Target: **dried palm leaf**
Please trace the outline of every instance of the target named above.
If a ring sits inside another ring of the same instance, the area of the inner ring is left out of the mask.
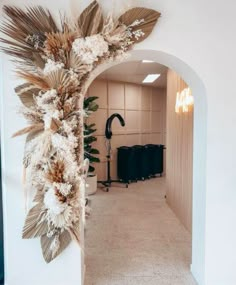
[[[43,77],[45,76],[37,75],[31,72],[23,71],[20,70],[16,72],[19,77],[20,78],[21,78],[34,86],[34,87],[39,88],[45,91],[50,89],[49,84],[48,86],[47,80]]]
[[[52,183],[55,182],[61,183],[64,182],[64,174],[65,166],[64,162],[60,161],[56,161],[58,162],[53,163],[50,165],[48,173],[46,175],[46,179],[50,182]]]
[[[31,208],[27,215],[24,226],[22,235],[23,239],[27,239],[34,238],[41,236],[47,233],[48,229],[47,221],[44,219],[45,211],[43,208],[43,204],[40,203]]]
[[[31,107],[35,105],[34,95],[38,95],[38,94],[40,90],[39,88],[35,88],[35,86],[31,84],[27,83],[21,85],[16,87],[15,90],[16,93],[19,97],[23,105],[27,107]]]
[[[81,78],[86,74],[91,71],[92,67],[88,65],[86,65],[81,62],[81,58],[73,52],[73,49],[70,53],[69,60],[69,65],[80,77]]]
[[[160,13],[154,10],[140,7],[136,7],[131,9],[127,11],[121,16],[120,15],[119,21],[127,26],[129,26],[138,20],[145,20],[138,25],[133,27],[131,31],[136,31],[140,29],[145,33],[145,35],[137,39],[134,36],[132,40],[136,43],[140,42],[147,38],[149,36],[153,29],[157,21],[161,15]]]
[[[71,226],[69,229],[69,232],[73,240],[74,239],[79,245],[80,243],[80,223],[78,222],[74,224],[72,228]]]
[[[53,242],[55,238],[55,236],[49,237],[45,234],[46,235],[41,236],[41,245],[44,258],[47,263],[49,263],[54,259],[69,245],[71,241],[71,237],[67,230],[60,234],[59,239],[59,247],[57,251],[53,254],[52,247],[51,247]]]
[[[44,128],[38,130],[34,130],[30,132],[29,133],[26,138],[26,144],[38,136],[41,135],[44,130]]]
[[[78,82],[74,80],[71,76],[69,72],[64,69],[59,69],[59,70],[52,72],[47,76],[46,80],[49,87],[53,89],[56,89],[60,95],[68,93],[71,94],[75,93],[79,88],[79,86]]]
[[[68,55],[71,49],[73,41],[75,40],[76,36],[76,32],[71,31],[68,29],[64,29],[64,31],[63,32],[51,33],[47,33],[46,35],[45,48],[45,52],[46,54],[50,54],[54,56],[55,61],[57,61],[61,59],[61,51],[63,51],[64,55],[64,56]],[[63,63],[67,64],[67,61]]]
[[[23,135],[28,133],[31,132],[42,130],[44,128],[44,124],[42,123],[37,123],[39,124],[35,124],[22,129],[12,135],[12,137],[15,137]]]
[[[34,202],[38,204],[41,203],[39,204],[43,204],[44,198],[44,194],[43,189],[38,189],[34,198],[33,201]]]
[[[44,9],[40,6],[36,7],[28,8],[25,11],[16,7],[4,6],[3,9],[5,16],[5,20],[1,26],[0,31],[11,39],[0,38],[0,41],[9,46],[1,48],[4,52],[14,57],[19,61],[25,62],[33,67],[33,63],[40,67],[44,64],[43,60],[39,54],[42,50],[44,44],[45,38],[45,33],[58,32],[59,30],[51,14],[48,10]]]
[[[100,6],[96,0],[95,0],[83,11],[79,17],[78,22],[79,29],[81,30],[83,38],[84,37],[89,36],[101,32],[103,25],[103,20],[102,11]]]

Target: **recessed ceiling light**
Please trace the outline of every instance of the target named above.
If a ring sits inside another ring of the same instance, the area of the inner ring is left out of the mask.
[[[159,78],[161,74],[151,74],[147,75],[145,79],[144,78],[143,83],[150,83],[154,82],[157,78]]]
[[[153,63],[155,61],[149,60],[142,60],[142,63]]]

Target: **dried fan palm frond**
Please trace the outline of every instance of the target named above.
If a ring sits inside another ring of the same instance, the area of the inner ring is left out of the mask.
[[[71,241],[71,237],[68,231],[65,230],[59,235],[58,240],[58,245],[57,250],[54,250],[54,246],[53,244],[55,237],[55,235],[51,237],[49,237],[45,234],[46,235],[41,236],[41,245],[44,258],[47,263],[49,263],[54,259],[69,245]]]
[[[15,137],[23,135],[28,133],[31,132],[42,130],[44,128],[44,124],[42,123],[38,123],[22,129],[15,133],[14,133],[12,137]]]
[[[80,224],[81,223],[77,222],[73,225],[74,226],[69,228],[69,232],[72,238],[79,244],[80,244]]]
[[[103,20],[102,11],[100,6],[96,0],[95,0],[83,11],[79,17],[78,22],[78,26],[81,32],[83,37],[89,36],[101,32],[103,25]]]
[[[38,189],[35,196],[33,200],[33,202],[38,204],[40,204],[38,203],[43,204],[44,198],[44,193],[43,189]]]
[[[31,208],[27,215],[24,226],[22,235],[23,239],[26,239],[38,237],[43,235],[47,233],[48,229],[47,221],[44,218],[46,212],[43,207],[43,204],[40,203]]]
[[[44,128],[40,130],[36,130],[29,132],[29,133],[26,138],[26,144],[38,136],[41,135],[44,130]]]
[[[48,84],[46,79],[41,75],[37,75],[30,72],[19,70],[16,72],[19,77],[19,78],[23,79],[34,86],[34,87],[42,89],[44,91],[49,90],[50,88]]]
[[[149,36],[158,20],[161,15],[160,13],[154,10],[140,7],[136,7],[131,9],[127,11],[122,15],[120,16],[119,21],[127,26],[129,26],[138,21],[141,21],[140,24],[136,25],[132,27],[132,31],[136,31],[141,29],[144,34],[142,37],[136,38],[134,36],[132,40],[136,43],[140,42],[147,38]]]
[[[49,182],[53,183],[54,182],[60,183],[64,182],[64,176],[63,178],[65,167],[64,162],[60,161],[56,161],[58,162],[53,163],[50,165],[48,173],[46,174],[46,178]]]
[[[71,31],[68,29],[64,29],[64,31],[63,32],[51,33],[46,33],[45,49],[44,49],[46,54],[48,55],[52,55],[56,61],[60,60],[62,56],[62,52],[64,56],[65,55],[69,53],[71,49],[73,41],[74,41],[76,37],[76,33]]]
[[[36,7],[28,8],[25,11],[16,7],[4,6],[3,9],[4,13],[6,16],[5,20],[1,26],[0,31],[10,39],[0,38],[1,42],[8,46],[1,48],[4,52],[14,57],[18,60],[22,61],[31,66],[35,63],[38,67],[43,65],[43,60],[39,54],[41,52],[44,45],[45,38],[45,33],[56,32],[60,31],[51,14],[48,10],[44,9],[40,6]]]
[[[79,74],[81,79],[85,74],[86,74],[92,70],[92,66],[90,65],[86,65],[81,62],[81,58],[73,52],[73,49],[70,53],[69,60],[69,65],[74,71]]]
[[[25,83],[21,85],[20,85],[15,88],[15,91],[18,96],[20,99],[23,105],[29,108],[30,107],[34,106],[35,104],[34,96],[39,94],[40,90],[39,88],[35,88],[35,86],[29,83]]]
[[[63,69],[59,69],[59,70],[52,72],[48,75],[46,79],[48,86],[50,86],[51,89],[56,89],[59,95],[66,94],[68,93],[71,94],[75,93],[79,88],[79,82],[73,78],[72,77],[70,73],[67,70]]]

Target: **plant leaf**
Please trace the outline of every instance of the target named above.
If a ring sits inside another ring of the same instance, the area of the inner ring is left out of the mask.
[[[134,27],[133,26],[132,31],[135,31],[141,29],[145,34],[145,35],[137,39],[133,38],[132,40],[136,43],[140,42],[147,38],[149,36],[158,20],[161,15],[159,12],[152,9],[149,9],[141,7],[137,7],[131,9],[127,11],[122,15],[120,16],[119,21],[127,26],[131,25],[134,21],[143,19],[145,21]]]
[[[23,239],[28,239],[38,237],[43,235],[47,233],[48,230],[48,226],[46,220],[43,220],[43,215],[45,214],[45,210],[43,210],[43,205],[40,203],[31,208],[27,215],[24,226],[22,236]]]
[[[33,96],[38,94],[40,90],[41,89],[35,88],[32,84],[26,83],[16,87],[15,90],[16,93],[24,106],[29,107],[31,107],[35,105],[35,102]]]
[[[43,129],[44,125],[43,123],[39,123],[32,125],[22,129],[15,133],[14,133],[12,137],[20,136],[30,132],[38,131]]]
[[[46,234],[42,236],[41,237],[41,246],[43,254],[43,256],[46,262],[49,263],[54,259],[70,244],[71,240],[71,236],[68,231],[65,230],[64,232],[59,235],[59,240],[60,244],[59,248],[55,254],[53,255],[52,251],[50,248],[55,237],[56,236],[49,237],[48,238]]]
[[[95,0],[83,11],[79,17],[78,21],[78,25],[82,33],[83,38],[84,37],[99,33],[102,29],[103,23],[103,18],[101,8],[97,1]]]
[[[43,8],[39,6],[34,7],[30,7],[25,10],[16,7],[8,6],[4,6],[3,11],[6,17],[3,23],[0,28],[0,31],[10,39],[0,38],[0,41],[7,46],[1,49],[6,53],[16,58],[18,63],[29,65],[32,69],[33,63],[40,67],[44,64],[42,59],[39,55],[43,47],[44,42],[46,37],[45,33],[55,32],[59,31],[59,29],[49,10]],[[36,42],[28,41],[26,39],[33,36],[36,40]]]

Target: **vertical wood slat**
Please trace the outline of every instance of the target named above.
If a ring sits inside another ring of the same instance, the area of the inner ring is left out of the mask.
[[[169,69],[167,79],[167,133],[166,144],[167,148],[166,153],[166,172],[167,194],[167,202],[172,209],[186,228],[191,232],[192,224],[192,176],[193,154],[193,112],[191,111],[187,113],[175,113],[175,109],[176,95],[177,91],[180,91],[187,87],[186,83],[173,71]]]

